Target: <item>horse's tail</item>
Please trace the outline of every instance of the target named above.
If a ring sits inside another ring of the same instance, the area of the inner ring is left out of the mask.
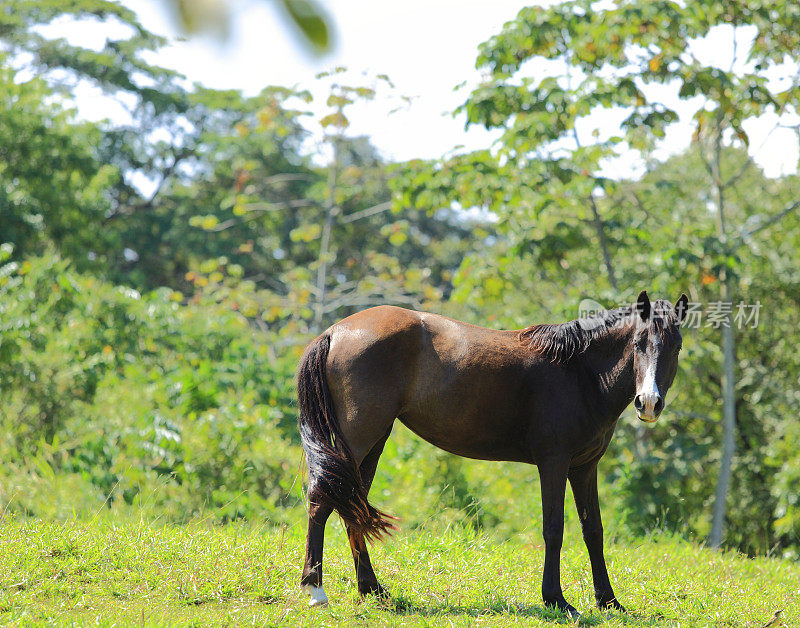
[[[326,377],[326,365],[330,347],[330,336],[326,333],[313,342],[307,349],[299,365],[297,381],[299,414],[298,421],[301,438],[309,469],[309,487],[314,499],[327,504],[338,512],[345,523],[363,534],[369,540],[379,540],[396,529],[392,517],[378,510],[368,502],[368,491],[363,482],[359,468],[350,449],[343,438],[336,416]]]

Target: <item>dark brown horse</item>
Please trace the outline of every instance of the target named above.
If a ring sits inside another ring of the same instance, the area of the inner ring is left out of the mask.
[[[301,583],[315,605],[328,602],[322,586],[323,535],[327,519],[335,509],[345,522],[356,569],[359,592],[385,595],[371,566],[365,539],[377,539],[394,528],[392,518],[370,505],[366,497],[395,418],[430,443],[455,454],[476,459],[527,462],[538,466],[541,482],[545,552],[542,592],[544,603],[576,616],[577,612],[564,598],[559,580],[566,481],[570,480],[591,563],[597,605],[623,610],[610,584],[603,553],[603,534],[597,488],[597,466],[610,441],[619,416],[633,399],[639,419],[653,423],[664,408],[664,398],[675,377],[681,340],[679,328],[688,304],[683,294],[674,308],[668,301],[651,302],[643,291],[636,304],[558,325],[536,325],[520,331],[497,331],[463,323],[438,315],[385,306],[364,310],[333,325],[307,347],[298,372],[299,426],[309,468],[309,520],[305,563]]]

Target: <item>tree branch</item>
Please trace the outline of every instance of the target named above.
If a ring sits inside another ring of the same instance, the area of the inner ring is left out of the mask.
[[[300,173],[283,173],[268,177],[261,182],[265,185],[270,185],[274,183],[293,181],[312,180],[314,179],[310,174]]]
[[[593,223],[598,237],[599,243],[608,275],[609,282],[614,290],[617,291],[618,287],[612,259],[607,244],[605,233],[605,226],[600,216],[594,195],[593,188],[589,193],[589,199],[593,214]],[[573,121],[572,132],[577,149],[581,149],[581,142],[577,130]],[[567,77],[568,81],[571,81],[571,76],[568,70]]]
[[[589,197],[590,202],[594,218],[593,222],[596,229],[610,284],[616,292],[618,289],[613,263],[608,248],[605,233],[605,226],[600,216],[594,196],[593,192],[590,192]]]
[[[268,201],[260,202],[250,203],[243,206],[243,209],[248,212],[264,212],[275,211],[285,209],[295,209],[317,205],[316,201],[309,199],[295,199],[293,200],[276,203],[266,202]]]
[[[391,209],[392,204],[390,200],[373,206],[347,215],[340,218],[338,222],[341,224],[345,224],[383,212]]]
[[[754,166],[755,165],[751,157],[748,155],[744,162],[738,171],[726,180],[723,185],[726,187],[730,186],[743,176],[750,166]]]
[[[409,305],[416,309],[421,309],[422,305],[420,301],[413,296],[405,295],[377,296],[354,295],[353,298],[341,298],[329,301],[324,306],[324,313],[329,314],[342,307],[363,307],[396,303],[400,303]]]
[[[105,218],[104,222],[107,223],[122,215],[131,215],[139,211],[151,208],[167,182],[172,176],[180,163],[185,159],[194,154],[194,149],[185,147],[173,154],[173,158],[172,163],[165,167],[161,174],[161,178],[151,195],[137,203],[124,205],[125,211],[117,211]]]
[[[742,233],[737,244],[739,246],[756,233],[773,225],[781,220],[787,215],[800,207],[800,199],[789,205],[780,212],[757,226],[747,231]]]

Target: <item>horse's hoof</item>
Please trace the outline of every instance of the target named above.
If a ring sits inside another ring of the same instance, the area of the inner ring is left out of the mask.
[[[576,620],[580,618],[581,614],[576,608],[569,604],[567,604],[563,610],[571,619]]]
[[[565,614],[572,619],[577,619],[581,617],[581,613],[577,609],[562,598],[561,600],[545,601],[545,606],[552,608],[560,612]]]
[[[378,583],[374,582],[375,583],[369,583],[359,584],[358,589],[361,596],[373,595],[382,600],[386,600],[390,598],[388,591]]]
[[[314,607],[326,606],[328,603],[328,598],[322,586],[304,585],[300,589],[305,593],[310,595],[309,606]]]
[[[615,597],[610,600],[606,601],[598,601],[597,605],[600,610],[611,610],[626,613],[627,611],[618,601]]]

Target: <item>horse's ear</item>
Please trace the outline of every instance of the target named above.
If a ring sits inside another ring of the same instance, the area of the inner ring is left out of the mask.
[[[675,305],[675,309],[678,317],[678,322],[681,324],[686,317],[688,310],[688,304],[689,306],[688,298],[685,293],[682,293]]]
[[[636,306],[642,321],[646,322],[649,320],[651,311],[651,304],[648,296],[646,290],[643,290],[638,297]]]

